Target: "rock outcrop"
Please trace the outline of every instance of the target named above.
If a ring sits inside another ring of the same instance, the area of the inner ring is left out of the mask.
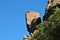
[[[27,14],[24,16],[26,16],[26,20],[27,30],[29,33],[29,35],[28,36],[24,36],[24,38],[22,39],[26,40],[30,40],[31,38],[32,37],[40,31],[36,29],[35,26],[40,24],[41,23],[41,19],[38,13],[37,12],[33,12],[29,11],[25,13]],[[60,0],[48,0],[47,7],[46,5],[45,15],[43,17],[43,21],[48,21],[48,18],[52,15],[55,10],[53,10],[57,7],[60,8]]]
[[[59,9],[60,7],[60,0],[48,0],[47,6],[46,7],[45,14],[43,18],[43,20],[47,20],[48,22],[48,18],[53,14],[54,10],[54,8],[58,7]]]
[[[30,40],[31,39],[31,35],[26,36],[26,35],[22,38],[25,40]]]
[[[30,34],[34,32],[34,30],[36,30],[35,26],[39,24],[40,24],[41,20],[41,19],[38,13],[37,12],[33,12],[30,11],[26,12],[26,21],[27,29]]]
[[[47,3],[46,10],[47,10],[54,6],[55,6],[60,5],[60,0],[48,0],[48,5]],[[57,6],[59,7],[60,7],[60,6]]]
[[[40,31],[36,29],[35,26],[40,24],[41,23],[41,19],[38,13],[36,12],[29,11],[25,13],[27,14],[24,16],[26,16],[26,20],[27,30],[29,33],[29,35],[28,36],[24,36],[24,38],[22,39],[26,40],[30,40],[31,38],[32,37]]]

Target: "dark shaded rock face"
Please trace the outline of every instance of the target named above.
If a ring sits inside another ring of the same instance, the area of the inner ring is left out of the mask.
[[[41,20],[41,19],[38,13],[36,12],[30,12],[30,11],[26,13],[26,20],[27,30],[28,30],[30,34],[34,32],[36,30],[35,26],[39,24],[40,24]]]
[[[48,18],[53,14],[54,10],[56,7],[60,8],[60,0],[48,0],[47,7],[46,5],[45,15],[43,17],[43,21],[46,20],[44,21],[48,21]]]

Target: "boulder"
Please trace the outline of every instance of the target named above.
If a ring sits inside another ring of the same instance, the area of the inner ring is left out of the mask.
[[[36,12],[29,11],[25,13],[27,14],[25,15],[26,17],[26,21],[27,29],[30,34],[34,32],[34,30],[36,30],[35,26],[39,24],[40,24],[41,20],[41,19],[38,13]]]

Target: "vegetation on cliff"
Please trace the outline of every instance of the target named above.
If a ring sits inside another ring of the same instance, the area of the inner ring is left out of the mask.
[[[55,10],[53,14],[48,18],[49,20],[48,21],[44,21],[35,27],[39,30],[39,33],[35,34],[34,37],[33,36],[31,40],[60,40],[60,8],[56,7],[57,8],[53,10]]]

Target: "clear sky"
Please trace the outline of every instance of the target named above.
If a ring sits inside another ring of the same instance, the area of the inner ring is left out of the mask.
[[[25,18],[25,14],[28,10],[32,11],[39,12],[39,13],[41,17],[42,18],[44,14],[45,10],[45,5],[46,7],[47,0],[0,0],[0,40],[23,40],[23,36],[25,35],[29,35],[28,34],[26,26],[26,25],[25,21],[26,23]]]

